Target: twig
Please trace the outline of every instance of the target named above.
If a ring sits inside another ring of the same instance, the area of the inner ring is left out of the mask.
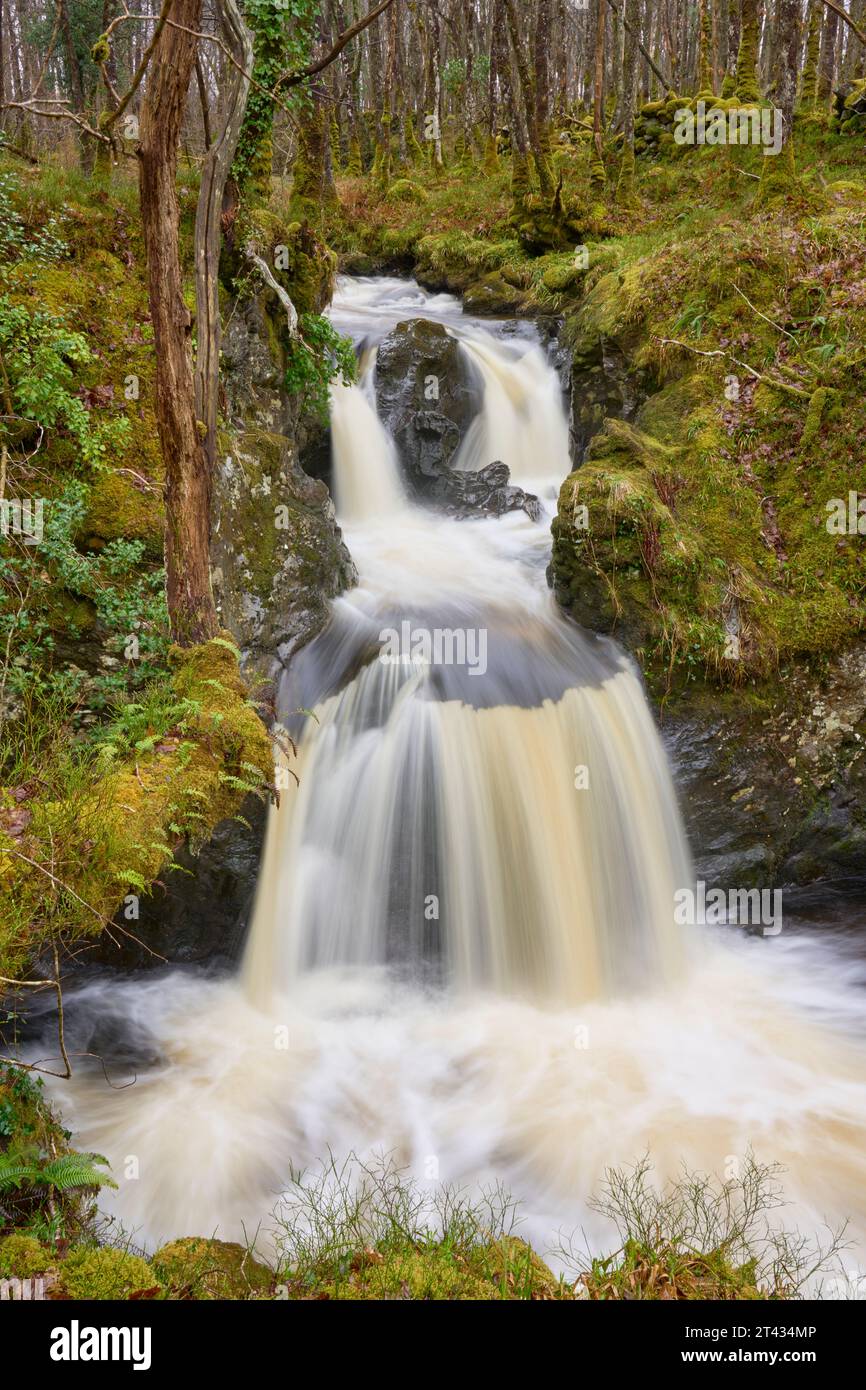
[[[799,350],[800,346],[795,336],[764,314],[754,306],[742,290],[736,284],[732,282],[732,287],[740,296],[753,312],[770,325],[791,339]]]
[[[115,109],[104,122],[104,128],[107,130],[114,126],[126,109],[139,86],[143,78],[153,52],[168,18],[169,12],[174,0],[165,0],[150,42],[143,55],[141,61],[128,90]],[[127,13],[123,18],[130,17]]]
[[[809,400],[811,396],[810,392],[782,383],[763,375],[748,364],[735,357],[731,353],[721,350],[701,350],[679,340],[658,337],[654,335],[659,343],[664,346],[672,345],[706,358],[726,358],[744,370],[755,379],[764,383],[772,388],[795,396],[801,399]]]
[[[852,31],[861,43],[866,45],[866,35],[860,30],[847,12],[831,0],[823,0],[823,3],[840,18]]]
[[[279,78],[274,87],[275,92],[281,86],[292,87],[317,74],[332,63],[349,42],[367,27],[390,6],[393,0],[383,0],[379,5],[341,34],[327,54],[304,69],[291,74],[287,74]]]
[[[12,846],[3,844],[3,853],[11,854],[32,866],[51,880],[58,887],[72,896],[94,916],[106,930],[114,929],[129,937],[155,958],[167,963],[167,958],[154,951],[136,936],[105,917],[82,898],[67,884],[58,878],[43,866]]]

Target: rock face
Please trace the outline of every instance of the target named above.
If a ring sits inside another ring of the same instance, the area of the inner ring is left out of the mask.
[[[421,489],[446,466],[483,403],[483,382],[456,339],[439,323],[419,318],[399,323],[379,345],[376,363],[376,397],[380,419],[394,437],[405,473]]]
[[[329,600],[356,581],[355,569],[335,520],[334,510],[326,485],[303,472],[297,457],[320,426],[299,417],[282,385],[282,365],[274,351],[262,297],[236,307],[223,341],[223,372],[231,430],[221,437],[212,508],[212,557],[215,598],[223,624],[236,636],[248,666],[266,675],[318,633],[327,621]]]
[[[583,460],[589,443],[609,417],[630,422],[634,420],[651,386],[647,373],[634,366],[631,359],[637,338],[627,333],[614,336],[604,333],[596,324],[582,323],[566,335],[565,341],[570,352],[572,379],[570,429],[573,459],[576,465]]]
[[[244,820],[232,819],[222,820],[196,856],[183,847],[176,856],[181,870],[165,874],[165,884],[139,900],[139,919],[127,923],[121,908],[115,919],[119,929],[126,929],[144,944],[116,930],[102,936],[87,961],[121,970],[148,969],[161,966],[160,955],[174,965],[213,963],[228,966],[240,957],[252,913],[267,812],[263,802],[250,795],[241,809]]]
[[[538,499],[509,484],[509,469],[498,460],[477,471],[454,470],[452,464],[460,444],[483,404],[483,383],[471,361],[442,324],[420,319],[401,322],[379,345],[376,366],[376,393],[379,416],[395,440],[404,476],[417,496],[440,504],[451,514],[460,517],[484,513],[497,516],[512,510],[524,510],[535,519],[539,513]]]
[[[866,875],[866,647],[859,646],[835,659],[820,678],[803,669],[787,671],[783,683],[757,708],[739,692],[684,703],[664,718],[662,729],[674,769],[699,876],[709,883],[743,886],[788,885],[796,887]]]

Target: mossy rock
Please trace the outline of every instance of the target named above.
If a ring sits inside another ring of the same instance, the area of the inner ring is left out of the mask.
[[[337,255],[327,246],[315,228],[305,221],[288,221],[273,211],[257,208],[251,215],[251,237],[277,280],[287,292],[299,314],[321,313],[330,301],[333,293],[337,266]],[[248,268],[245,262],[241,268],[244,272]]]
[[[13,1278],[26,1279],[42,1274],[56,1262],[56,1256],[36,1238],[19,1232],[15,1232],[0,1241],[0,1278]]]
[[[501,273],[491,272],[480,280],[472,283],[467,287],[464,296],[464,305],[467,312],[479,314],[505,314],[519,310],[523,303],[523,296],[505,281]]]
[[[62,1289],[70,1298],[86,1300],[124,1300],[134,1293],[155,1288],[158,1281],[149,1263],[138,1256],[108,1247],[76,1250],[62,1264],[60,1279]]]
[[[827,184],[827,192],[837,194],[856,197],[862,199],[866,194],[866,184],[852,180],[835,180]]]
[[[188,1291],[197,1299],[243,1300],[268,1296],[274,1284],[274,1273],[253,1257],[247,1249],[239,1244],[188,1236],[166,1244],[153,1256],[153,1265],[163,1284],[173,1293]]]
[[[423,203],[427,201],[428,196],[425,190],[417,183],[407,178],[402,178],[395,181],[388,190],[386,198],[390,201],[397,201]]]
[[[576,286],[581,280],[585,272],[572,261],[564,265],[560,264],[552,265],[546,269],[542,277],[543,287],[553,293],[564,293]]]
[[[116,539],[141,540],[150,559],[160,561],[163,553],[164,512],[159,487],[151,490],[136,486],[131,478],[116,472],[108,472],[98,476],[92,488],[79,538],[90,550],[101,550],[108,542]]]
[[[349,1262],[335,1279],[333,1272],[299,1287],[288,1286],[293,1296],[344,1301],[405,1300],[438,1301],[548,1300],[571,1297],[570,1293],[526,1243],[515,1237],[508,1237],[461,1252],[439,1245],[421,1249],[413,1245],[363,1250]]]

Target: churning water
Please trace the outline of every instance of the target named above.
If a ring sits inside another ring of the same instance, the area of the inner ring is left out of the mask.
[[[296,659],[279,692],[283,718],[314,704],[316,717],[299,720],[299,782],[271,813],[254,920],[238,977],[218,980],[188,973],[84,986],[75,1013],[118,1025],[138,1080],[123,1091],[108,1087],[100,1071],[82,1072],[58,1094],[80,1145],[108,1155],[121,1186],[105,1200],[145,1242],[196,1232],[231,1239],[266,1224],[291,1174],[329,1155],[389,1153],[425,1180],[474,1185],[500,1179],[521,1203],[525,1235],[545,1254],[560,1232],[581,1228],[590,1247],[610,1247],[611,1233],[587,1205],[608,1167],[651,1155],[659,1179],[677,1175],[681,1164],[719,1174],[745,1153],[786,1166],[787,1224],[809,1231],[850,1216],[861,1237],[866,1066],[854,971],[824,943],[783,936],[769,941],[674,925],[673,894],[692,880],[689,855],[664,754],[633,667],[612,644],[584,634],[559,615],[545,585],[550,515],[457,521],[409,503],[395,450],[375,412],[375,344],[402,317],[440,319],[474,361],[484,383],[484,403],[463,445],[458,467],[507,461],[514,481],[547,498],[569,470],[566,424],[556,376],[526,325],[480,324],[464,318],[456,301],[399,280],[341,282],[332,315],[364,347],[359,385],[335,388],[331,407],[337,508],[361,581],[334,604],[330,628]],[[398,635],[398,652],[383,660],[385,633]],[[127,1158],[136,1158],[138,1178],[123,1178]],[[120,1057],[111,1075],[126,1080]]]

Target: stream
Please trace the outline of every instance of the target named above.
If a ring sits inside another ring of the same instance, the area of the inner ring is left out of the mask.
[[[725,1176],[748,1154],[785,1168],[783,1224],[809,1234],[850,1219],[847,1266],[858,1264],[866,1237],[866,1080],[861,965],[816,931],[760,937],[731,926],[679,925],[673,901],[695,879],[671,774],[636,668],[613,642],[584,632],[559,613],[545,581],[557,487],[571,469],[561,387],[531,324],[471,320],[455,298],[392,279],[340,281],[330,315],[359,345],[359,383],[332,388],[333,489],[339,520],[359,573],[359,586],[333,602],[330,626],[294,659],[281,684],[277,709],[299,748],[269,821],[253,921],[236,976],[190,970],[86,981],[69,1001],[71,1042],[103,1051],[113,1086],[96,1065],[54,1089],[77,1145],[107,1155],[120,1185],[102,1201],[142,1246],[193,1233],[237,1239],[255,1232],[267,1253],[274,1212],[293,1175],[333,1156],[390,1154],[423,1184],[503,1185],[520,1204],[520,1233],[553,1263],[564,1233],[593,1254],[617,1248],[616,1232],[590,1204],[608,1168],[650,1157],[660,1182],[688,1167]],[[454,462],[468,472],[502,459],[515,483],[540,499],[540,514],[456,519],[413,501],[375,402],[376,345],[396,323],[421,316],[446,325],[483,386],[483,401]]]

